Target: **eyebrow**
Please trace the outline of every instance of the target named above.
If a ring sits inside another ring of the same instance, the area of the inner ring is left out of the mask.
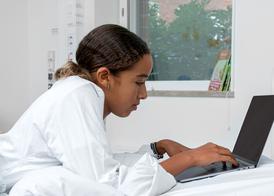
[[[148,75],[146,74],[139,74],[141,75],[137,75],[137,77],[141,77],[148,78]]]

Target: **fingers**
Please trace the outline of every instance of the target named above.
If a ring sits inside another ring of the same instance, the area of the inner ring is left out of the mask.
[[[225,162],[229,162],[236,166],[238,166],[238,163],[236,159],[232,156],[225,156],[224,155],[220,156],[221,161],[220,159],[220,161]]]
[[[235,158],[229,149],[216,145],[216,151],[219,156],[219,160],[220,159],[219,161],[231,162],[232,164],[237,166],[238,164],[237,160]]]
[[[213,156],[213,162],[221,162],[219,161],[227,162],[227,161],[232,163],[233,165],[237,166],[238,164],[237,160],[235,158],[232,154],[230,150],[224,147],[216,145],[217,144],[211,143],[207,143],[209,144],[204,145],[204,147],[208,147],[210,150]],[[215,155],[215,156],[213,155],[214,153]]]

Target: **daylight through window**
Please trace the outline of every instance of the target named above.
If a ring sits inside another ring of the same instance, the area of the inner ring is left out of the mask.
[[[232,20],[232,0],[135,0],[136,8],[135,27],[135,32],[147,41],[152,52],[154,63],[153,71],[149,79],[154,81],[179,80],[209,80],[214,79],[214,69],[220,60],[227,59],[226,63],[229,61],[231,52]],[[231,71],[231,69],[226,71]]]

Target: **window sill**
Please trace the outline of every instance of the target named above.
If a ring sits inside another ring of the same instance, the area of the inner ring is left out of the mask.
[[[204,97],[223,98],[234,98],[234,92],[232,91],[225,92],[219,91],[177,91],[159,90],[149,90],[148,92],[148,96],[153,97]]]

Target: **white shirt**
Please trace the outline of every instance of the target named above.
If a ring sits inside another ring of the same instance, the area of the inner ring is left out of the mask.
[[[103,118],[104,94],[102,90],[93,83],[77,76],[72,76],[56,82],[51,89],[42,94],[29,108],[16,123],[9,132],[0,136],[0,175],[7,187],[9,189],[28,172],[39,169],[60,165],[76,174],[98,182],[110,185],[127,195],[156,195],[167,191],[176,184],[174,177],[165,171],[158,163],[156,159],[148,154],[143,155],[133,166],[129,167],[118,162],[113,156],[106,138]]]

